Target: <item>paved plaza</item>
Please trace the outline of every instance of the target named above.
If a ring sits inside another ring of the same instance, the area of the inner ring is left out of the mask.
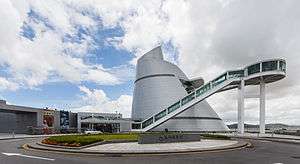
[[[216,148],[224,148],[232,146],[239,143],[237,142],[239,141],[229,140],[206,140],[202,140],[197,142],[188,142],[174,143],[152,144],[138,144],[137,142],[121,143],[106,144],[94,146],[94,147],[85,148],[85,150],[90,151],[108,152],[121,153],[127,153],[125,152],[134,153],[144,153],[142,152],[148,153],[169,152],[193,151],[197,150],[199,151],[204,150],[208,150]]]

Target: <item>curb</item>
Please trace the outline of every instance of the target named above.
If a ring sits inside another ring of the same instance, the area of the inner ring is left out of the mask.
[[[291,138],[277,137],[260,137],[262,138],[275,139],[288,140],[293,140],[300,141],[300,138]]]
[[[296,142],[291,140],[281,139],[274,139],[264,138],[262,138],[258,140],[262,140],[269,141],[281,143],[296,144],[300,144],[300,142]],[[298,141],[300,140],[295,140]]]
[[[256,140],[258,140],[269,141],[282,143],[295,144],[300,144],[300,142],[296,142],[294,141],[299,141],[299,139],[292,139],[282,138],[278,138],[262,137],[261,138],[249,137],[235,136],[231,138],[247,139]]]
[[[242,141],[238,141],[238,143],[228,146],[218,147],[206,149],[191,149],[179,150],[161,151],[138,152],[130,151],[132,152],[110,152],[90,151],[84,151],[76,149],[63,149],[46,147],[35,144],[35,145],[30,144],[26,144],[22,146],[24,149],[31,150],[31,149],[36,150],[48,151],[52,152],[71,153],[81,154],[100,155],[152,155],[159,154],[163,155],[168,154],[174,154],[191,153],[209,152],[222,151],[226,151],[244,148],[246,147],[250,147],[251,145],[251,143],[250,142]]]
[[[30,138],[28,139],[33,138],[44,138],[53,136],[57,136],[55,135],[39,135],[35,136],[26,136],[18,137],[14,137],[0,138],[0,140],[6,140],[21,139],[25,139]],[[63,134],[66,135],[75,135],[73,134]]]
[[[35,136],[37,137],[33,136],[29,136],[31,137],[16,137],[12,138],[14,137],[8,138],[0,138],[0,140],[8,140],[21,139],[25,139],[30,138],[28,139],[33,138],[41,138],[45,136]]]

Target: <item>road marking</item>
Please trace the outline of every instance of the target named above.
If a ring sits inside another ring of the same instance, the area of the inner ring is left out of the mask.
[[[31,156],[18,153],[6,153],[2,152],[2,154],[9,156],[18,156],[28,158],[39,159],[43,160],[54,161],[55,159],[41,157],[35,156]]]

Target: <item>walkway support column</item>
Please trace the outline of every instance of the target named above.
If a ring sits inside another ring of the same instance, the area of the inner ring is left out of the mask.
[[[262,80],[261,79],[260,86],[260,114],[259,119],[260,117],[259,121],[260,119],[260,134],[265,134],[265,82]]]
[[[244,96],[245,98],[244,91],[245,83],[243,79],[242,79],[238,89],[238,133],[243,134],[244,132]]]

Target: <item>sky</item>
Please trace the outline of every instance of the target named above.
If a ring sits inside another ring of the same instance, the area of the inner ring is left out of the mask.
[[[177,65],[186,73],[189,78],[203,77],[205,81],[211,80],[225,71],[242,67],[260,60],[275,58],[284,58],[287,62],[287,77],[283,80],[266,85],[266,123],[283,123],[293,125],[300,125],[300,80],[298,71],[300,63],[299,53],[300,49],[300,0],[250,0],[153,0],[149,1],[133,0],[43,0],[0,0],[0,99],[5,99],[8,103],[42,108],[47,107],[73,111],[102,112],[117,112],[122,113],[124,117],[130,117],[135,69],[137,59],[150,50],[161,44],[165,59]],[[207,99],[209,103],[226,123],[237,122],[237,90],[230,91],[216,94]],[[247,99],[245,103],[245,123],[258,123],[259,103],[258,99]],[[246,92],[250,94],[258,92],[257,87],[247,87]]]

